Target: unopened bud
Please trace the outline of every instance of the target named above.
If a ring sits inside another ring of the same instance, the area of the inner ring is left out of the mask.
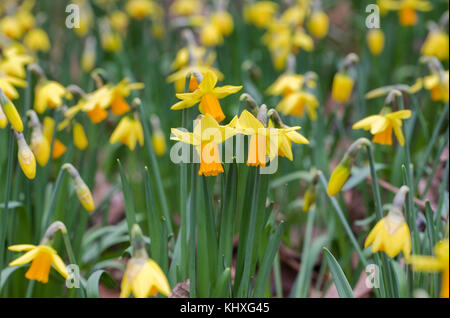
[[[73,180],[77,196],[80,202],[86,210],[90,212],[94,211],[95,207],[92,195],[90,190],[77,171],[72,164],[67,163],[62,166],[62,168],[68,171]]]
[[[36,161],[33,153],[24,138],[23,134],[16,131],[14,131],[18,146],[18,160],[22,170],[26,177],[30,180],[35,178],[36,172]]]
[[[75,123],[73,126],[73,140],[75,145],[78,149],[83,150],[88,146],[88,142],[83,126],[79,123]]]

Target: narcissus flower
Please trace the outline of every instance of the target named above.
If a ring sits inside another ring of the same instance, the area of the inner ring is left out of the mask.
[[[113,114],[119,116],[124,114],[130,110],[130,106],[128,104],[125,99],[130,95],[132,90],[139,90],[144,88],[144,83],[137,82],[135,83],[130,83],[130,78],[125,78],[112,88],[112,97],[111,104],[110,108]]]
[[[291,161],[293,161],[292,142],[302,144],[309,144],[309,141],[302,135],[296,131],[301,128],[300,126],[290,127],[283,124],[279,127],[275,127],[274,122],[270,119],[268,127],[271,133],[268,138],[269,140],[269,144],[275,142],[277,143],[278,147],[276,147],[274,152],[271,152],[272,147],[269,147],[268,152],[269,159],[272,160],[276,155],[287,158]],[[276,141],[272,139],[277,139]]]
[[[276,108],[280,113],[287,115],[291,115],[301,117],[304,115],[305,107],[311,120],[316,120],[317,118],[316,108],[320,105],[315,95],[305,91],[298,91],[290,94],[282,99]]]
[[[430,91],[431,95],[431,99],[434,101],[441,101],[445,103],[449,100],[449,70],[445,71],[436,71],[429,75],[424,78],[423,83],[425,88]]]
[[[6,117],[8,121],[15,130],[20,133],[23,131],[23,123],[21,118],[16,108],[12,102],[4,95],[2,90],[0,90],[0,106],[3,110],[3,112]]]
[[[35,178],[36,172],[36,160],[34,155],[27,143],[22,133],[18,133],[17,131],[14,131],[18,146],[18,160],[21,168],[26,177],[31,180]]]
[[[128,14],[132,17],[137,20],[141,20],[147,17],[154,16],[161,14],[162,8],[158,4],[151,0],[130,0],[126,2],[125,8]]]
[[[164,273],[157,263],[148,257],[148,255],[145,249],[142,233],[138,225],[134,225],[132,229],[132,243],[134,252],[132,258],[127,263],[125,271],[122,280],[120,298],[128,298],[131,293],[137,298],[145,298],[155,296],[158,292],[168,297],[171,293],[170,286]]]
[[[411,251],[411,238],[409,228],[404,218],[401,210],[403,205],[406,192],[409,190],[407,186],[402,186],[394,199],[392,206],[388,214],[377,223],[371,231],[366,239],[364,246],[366,248],[372,245],[372,253],[375,253],[379,251],[383,251],[391,258],[396,257],[401,251],[407,260],[409,258]]]
[[[402,26],[411,26],[416,24],[418,20],[417,11],[430,11],[433,7],[430,1],[422,0],[401,0],[397,1],[389,0],[379,0],[378,3],[380,7],[384,12],[389,11],[398,11],[399,17],[399,21]]]
[[[234,128],[236,127],[237,117],[234,117],[232,121],[227,125],[223,126],[219,125],[215,119],[209,114],[205,114],[197,123],[194,128],[193,133],[183,131],[176,129],[171,129],[172,134],[170,139],[193,145],[195,146],[196,150],[200,157],[200,168],[198,174],[206,176],[215,176],[224,171],[221,162],[218,145],[227,139],[232,137],[238,132]]]
[[[19,45],[15,45],[10,47],[3,52],[4,58],[0,63],[0,71],[8,75],[19,78],[24,79],[26,76],[26,71],[25,67],[34,61],[34,58],[26,54],[23,46]]]
[[[200,32],[200,40],[203,45],[207,47],[211,47],[216,46],[222,44],[224,40],[222,34],[220,30],[215,24],[211,23],[206,23],[202,28]]]
[[[29,48],[34,51],[37,51],[48,52],[50,48],[50,41],[48,36],[46,32],[42,29],[33,29],[26,34],[24,38],[24,44]]]
[[[442,277],[441,290],[440,298],[449,298],[449,240],[445,239],[437,243],[434,248],[434,252],[435,256],[416,255],[412,255],[409,260],[409,262],[412,266],[414,271],[427,272],[441,272]]]
[[[134,150],[137,142],[142,146],[144,145],[144,138],[143,129],[140,120],[127,116],[122,118],[110,137],[110,143],[113,144],[119,142],[123,143],[125,145],[132,151]]]
[[[5,74],[0,71],[0,88],[9,99],[14,100],[18,98],[19,98],[19,94],[16,88],[17,87],[24,87],[28,86],[26,81],[22,79],[17,77],[11,76]]]
[[[47,283],[51,266],[53,266],[64,279],[70,278],[63,260],[51,246],[43,244],[38,246],[27,244],[22,244],[18,245],[9,246],[8,249],[15,252],[26,252],[25,254],[11,262],[8,266],[15,266],[24,265],[30,262],[32,263],[28,271],[26,272],[25,277],[30,280],[35,280],[43,283]]]
[[[79,173],[72,164],[67,163],[62,166],[62,169],[65,169],[69,173],[74,183],[75,190],[78,198],[83,207],[89,212],[95,211],[95,206],[92,195],[91,191],[81,177]]]
[[[82,124],[78,123],[74,123],[73,128],[73,140],[74,144],[78,149],[83,150],[88,146],[88,140],[87,138]]]
[[[203,7],[202,2],[201,0],[175,0],[172,4],[169,9],[170,14],[173,16],[185,16],[185,17],[200,13]]]
[[[421,53],[425,56],[434,56],[442,61],[447,61],[449,58],[449,35],[443,31],[438,29],[439,30],[432,30],[428,35],[421,49]]]
[[[352,92],[353,88],[354,82],[353,78],[347,74],[343,72],[340,72],[336,73],[333,79],[332,88],[332,98],[337,101],[344,103],[348,101]]]
[[[243,13],[245,21],[249,23],[252,23],[259,28],[264,28],[269,26],[273,19],[278,9],[278,4],[274,2],[270,1],[258,1],[248,4],[246,4],[243,9]]]
[[[13,16],[4,16],[0,21],[0,32],[4,34],[5,36],[14,39],[20,39],[23,33],[23,30],[17,17]]]
[[[309,30],[313,36],[320,39],[326,36],[328,32],[329,24],[329,20],[328,16],[325,12],[321,11],[315,11],[317,12],[313,12],[309,20],[308,24],[308,28]]]
[[[233,19],[231,15],[231,14],[226,11],[222,10],[223,11],[218,11],[213,13],[211,16],[211,21],[214,26],[218,29],[223,36],[227,36],[231,34],[233,32],[234,26]]]
[[[181,101],[175,104],[170,108],[173,110],[178,110],[188,108],[200,103],[199,109],[202,114],[209,114],[220,123],[225,117],[218,99],[221,99],[242,89],[242,86],[231,86],[229,85],[221,87],[216,87],[217,77],[215,73],[211,72],[207,72],[203,78],[197,90],[192,93],[181,93],[176,95]]]
[[[213,72],[216,76],[218,80],[222,80],[225,76],[220,71],[210,66],[204,65],[197,65],[195,66],[187,66],[182,68],[178,71],[172,74],[167,77],[167,82],[170,83],[174,82],[175,88],[176,93],[183,93],[185,88],[185,84],[186,76],[190,73],[196,71],[205,76],[209,72]],[[197,86],[194,90],[197,88]],[[198,87],[198,82],[197,85]]]
[[[47,108],[57,108],[61,106],[63,102],[63,97],[65,96],[69,98],[72,96],[68,93],[64,86],[55,81],[45,81],[35,86],[35,95],[34,108],[38,114],[42,114]]]
[[[67,148],[59,139],[55,137],[53,141],[53,136],[55,129],[55,123],[53,119],[53,118],[46,116],[43,121],[43,134],[50,144],[53,142],[52,160],[53,159],[57,159],[59,158],[66,152]]]
[[[383,50],[384,49],[385,37],[383,31],[380,29],[370,29],[367,34],[366,38],[369,49],[372,54],[376,56],[380,54]]]
[[[267,88],[266,93],[270,95],[277,96],[281,95],[285,97],[298,90],[302,87],[303,81],[303,76],[299,74],[287,73],[280,75],[277,79],[272,85]]]
[[[402,130],[402,119],[408,119],[411,115],[411,110],[403,110],[391,113],[388,108],[384,108],[381,114],[369,116],[359,121],[352,126],[353,129],[359,129],[370,130],[370,133],[374,135],[373,142],[383,145],[392,145],[392,129],[394,132],[400,145],[403,146],[405,142],[405,139]]]

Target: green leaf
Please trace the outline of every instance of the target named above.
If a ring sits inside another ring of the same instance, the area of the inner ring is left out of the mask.
[[[311,181],[312,177],[311,173],[308,171],[296,171],[275,179],[270,182],[269,185],[270,188],[276,188],[283,185],[287,184],[289,182],[295,181],[301,179],[305,180],[306,181]]]
[[[9,277],[10,277],[13,272],[20,268],[24,267],[26,265],[21,265],[19,266],[7,267],[0,272],[0,279],[1,277],[0,284],[0,290],[2,290]]]
[[[115,288],[116,283],[109,273],[103,270],[98,270],[91,274],[88,279],[86,289],[88,298],[99,298],[99,286],[100,280],[110,289]]]
[[[328,249],[324,247],[323,249],[325,257],[328,263],[335,285],[338,293],[341,298],[355,298],[351,287],[342,270],[339,264],[331,253]]]
[[[127,221],[130,240],[131,242],[131,231],[134,224],[136,224],[135,213],[134,201],[132,197],[130,185],[129,184],[122,165],[119,159],[117,161],[119,165],[119,168],[122,185],[123,193],[125,202],[125,206],[126,216]]]

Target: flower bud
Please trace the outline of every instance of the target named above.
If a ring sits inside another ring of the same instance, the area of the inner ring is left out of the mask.
[[[369,49],[373,55],[377,56],[378,55],[382,52],[384,48],[385,38],[383,31],[379,29],[371,29],[367,34],[367,42]]]
[[[29,110],[27,113],[30,117],[31,127],[32,125],[31,144],[31,148],[35,156],[37,161],[40,166],[45,166],[49,160],[50,154],[50,143],[47,138],[43,135],[42,127],[36,114],[33,110]]]
[[[5,114],[8,121],[15,130],[20,133],[23,132],[23,123],[19,114],[16,108],[12,102],[8,100],[7,100],[5,104],[2,105],[4,114]]]
[[[353,88],[354,82],[353,78],[346,74],[342,72],[338,72],[334,77],[332,87],[332,98],[337,101],[342,102],[347,102],[352,92]]]
[[[317,185],[319,178],[319,173],[317,170],[313,169],[313,177],[304,195],[303,202],[303,206],[302,208],[303,212],[308,212],[310,208],[314,203],[315,205],[317,194]]]
[[[36,161],[32,151],[26,142],[24,137],[22,133],[18,133],[17,131],[14,131],[18,146],[18,160],[22,170],[26,177],[31,180],[35,178],[36,172]]]
[[[76,191],[77,196],[80,202],[86,210],[90,212],[94,211],[95,207],[92,195],[90,190],[77,171],[72,164],[65,163],[62,168],[67,170],[74,182],[74,186]]]
[[[2,129],[6,127],[8,123],[8,121],[5,114],[4,113],[2,108],[0,105],[0,129]]]
[[[79,123],[75,123],[73,126],[73,140],[75,145],[78,149],[83,150],[88,146],[88,142],[83,126]]]
[[[308,28],[312,35],[315,37],[320,39],[326,36],[328,32],[329,24],[329,19],[327,15],[327,14],[322,11],[318,11],[313,13],[308,24]]]

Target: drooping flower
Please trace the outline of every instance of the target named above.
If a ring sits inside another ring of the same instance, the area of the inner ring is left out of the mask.
[[[436,101],[448,102],[449,98],[449,71],[439,70],[441,71],[433,71],[432,74],[425,76],[423,80],[423,84],[425,89],[429,90],[431,94],[431,100]]]
[[[337,101],[344,103],[348,101],[352,92],[354,84],[354,82],[353,78],[344,72],[339,72],[337,73],[336,73],[333,79],[332,88],[332,98]]]
[[[392,11],[398,11],[399,17],[399,21],[402,26],[412,26],[416,24],[418,20],[417,11],[430,11],[433,7],[430,1],[424,0],[400,0],[396,1],[390,0],[378,0],[378,4],[383,12]]]
[[[311,17],[309,18],[308,27],[309,30],[314,37],[321,39],[327,35],[329,26],[329,20],[328,16],[325,12],[321,11],[317,11],[312,13]]]
[[[37,113],[41,114],[48,108],[57,108],[61,106],[63,102],[63,97],[69,98],[72,96],[68,92],[64,86],[55,81],[44,81],[43,83],[39,83],[35,88],[35,93],[34,108]]]
[[[46,116],[43,121],[43,134],[49,143],[50,144],[54,143],[53,144],[52,159],[57,159],[59,158],[66,152],[67,148],[59,139],[55,137],[53,141],[53,136],[55,131],[55,123],[53,118]]]
[[[425,56],[434,56],[442,61],[447,61],[449,58],[449,35],[439,29],[431,30],[428,35],[421,49],[421,53]]]
[[[372,245],[372,253],[375,253],[379,251],[383,251],[391,258],[396,257],[401,251],[407,260],[409,258],[411,251],[411,238],[409,228],[404,218],[401,210],[404,202],[405,195],[409,190],[407,186],[402,186],[396,195],[389,213],[376,224],[367,237],[364,246],[366,248]]]
[[[264,28],[269,26],[273,19],[278,9],[278,4],[274,2],[270,1],[259,1],[247,4],[243,7],[243,13],[245,21],[253,24],[259,28]]]
[[[76,123],[73,124],[73,140],[74,144],[78,149],[83,150],[88,146],[88,140],[82,124],[76,122]]]
[[[282,99],[276,108],[282,114],[295,116],[300,117],[304,115],[305,108],[306,109],[311,120],[316,120],[317,118],[316,108],[320,105],[315,95],[304,90],[300,90],[292,93]]]
[[[18,149],[18,160],[21,168],[26,177],[31,180],[35,178],[36,172],[36,160],[34,155],[27,143],[22,133],[18,133],[17,131],[14,131],[15,136],[17,141]]]
[[[412,266],[414,271],[425,272],[441,272],[442,277],[441,290],[440,298],[449,298],[449,239],[444,239],[437,243],[434,248],[434,256],[416,255],[411,255],[409,262]]]
[[[25,53],[25,48],[21,45],[13,45],[2,52],[4,56],[0,63],[0,71],[7,75],[23,79],[26,77],[26,66],[34,61],[34,58],[30,56]]]
[[[35,280],[43,283],[47,283],[51,266],[53,266],[58,272],[62,276],[66,279],[69,277],[66,267],[63,261],[57,253],[51,246],[44,244],[36,246],[29,244],[23,244],[19,245],[8,246],[8,250],[16,252],[26,252],[25,254],[11,262],[8,266],[15,266],[24,265],[30,262],[32,262],[30,267],[24,276],[30,280]]]
[[[80,175],[76,168],[72,164],[66,163],[61,167],[69,173],[74,183],[75,190],[78,198],[83,207],[89,212],[95,211],[95,206],[92,194],[89,188],[83,180]]]
[[[375,56],[379,55],[383,50],[384,49],[385,37],[383,31],[380,29],[370,29],[367,34],[366,38],[369,49],[371,53]]]
[[[37,28],[37,29],[30,30],[25,36],[24,39],[24,44],[29,48],[34,51],[37,51],[48,52],[50,48],[50,41],[48,36],[46,32],[42,29]]]
[[[392,129],[395,134],[400,145],[403,146],[405,142],[405,139],[402,130],[402,119],[408,119],[411,115],[411,110],[403,110],[395,112],[390,112],[389,108],[384,108],[381,114],[377,115],[372,115],[365,118],[359,121],[352,126],[353,129],[359,129],[370,130],[370,133],[374,135],[373,142],[383,145],[392,145]]]
[[[224,10],[219,11],[215,12],[211,15],[211,22],[220,32],[223,36],[227,36],[231,34],[233,32],[234,26],[233,18],[232,18],[231,14]]]
[[[199,85],[198,89],[191,93],[182,93],[175,95],[182,100],[171,107],[172,110],[178,110],[191,107],[200,102],[199,109],[202,114],[209,114],[220,123],[225,117],[219,102],[219,100],[229,95],[238,92],[243,86],[231,86],[229,85],[221,87],[216,87],[217,77],[214,72],[207,72]]]

